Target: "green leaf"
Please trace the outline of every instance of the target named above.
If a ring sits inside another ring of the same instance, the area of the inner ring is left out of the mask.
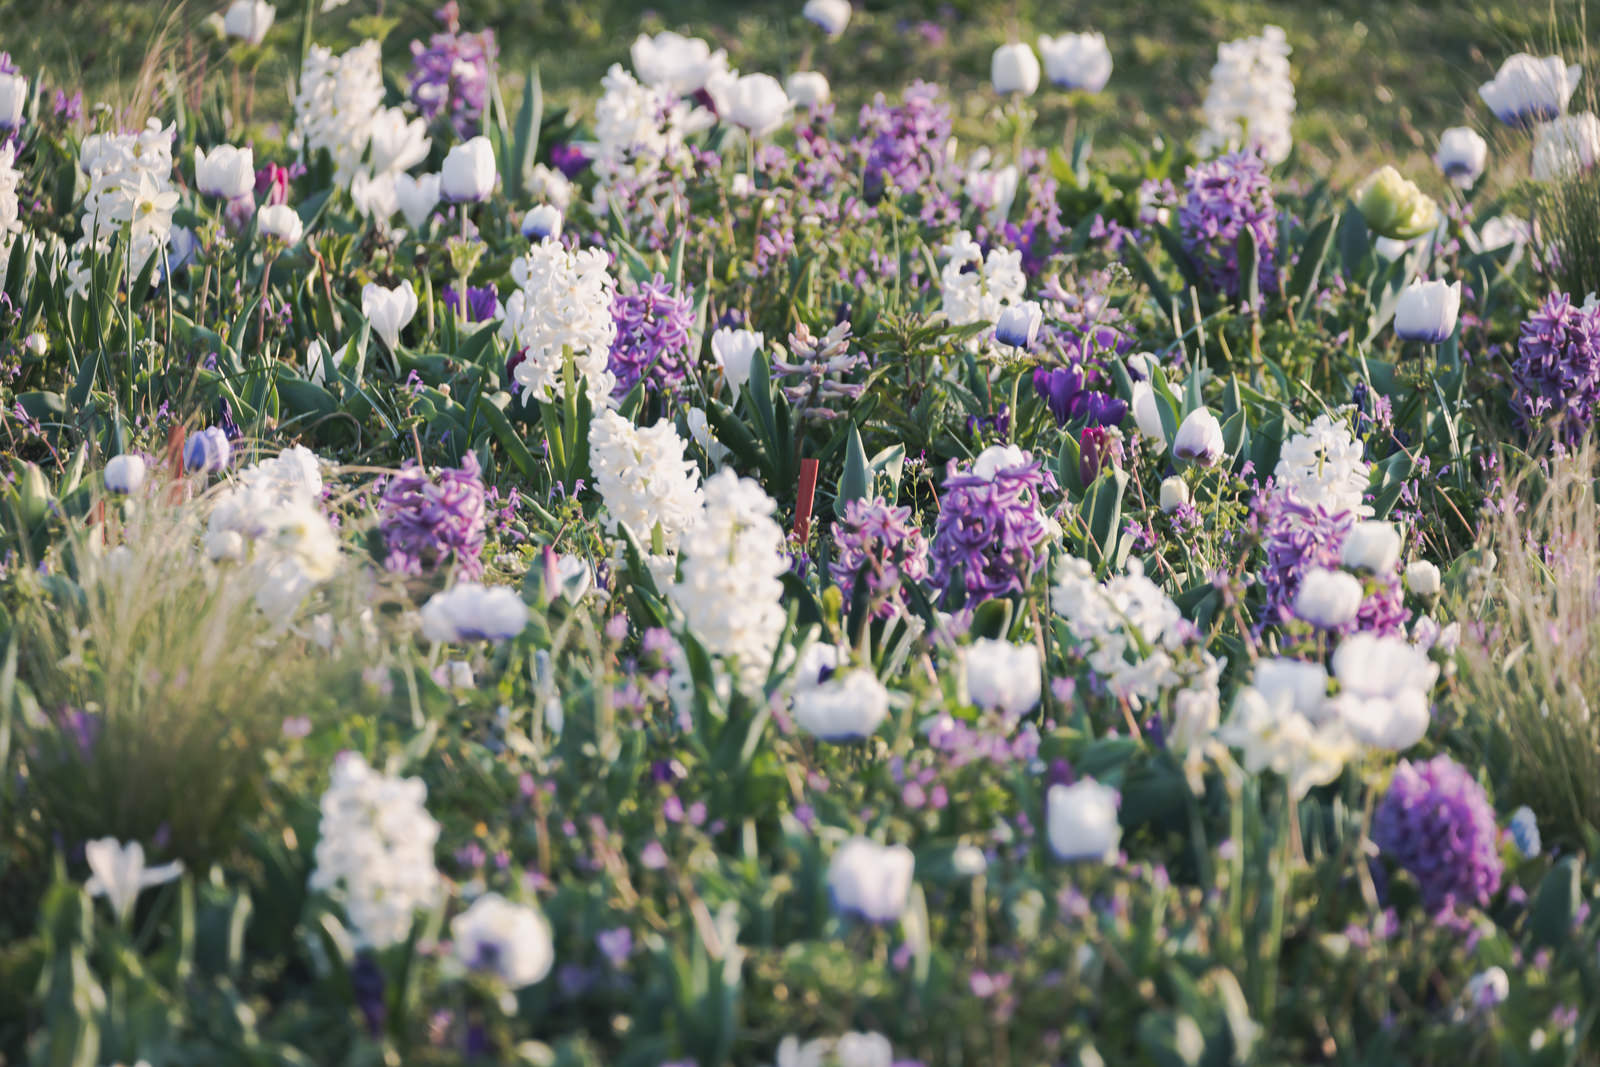
[[[1568,856],[1557,862],[1541,882],[1529,911],[1528,931],[1531,943],[1535,947],[1559,948],[1571,938],[1577,909],[1582,898],[1579,860],[1577,856]]]
[[[858,428],[852,423],[847,438],[845,465],[838,483],[836,502],[836,512],[842,512],[843,506],[851,500],[865,500],[871,491],[873,479],[867,461]]]
[[[1014,612],[1014,605],[1010,599],[1002,597],[985,601],[977,606],[973,613],[970,631],[975,638],[1004,639],[1009,631]]]
[[[1303,247],[1290,282],[1288,297],[1291,303],[1297,306],[1305,304],[1310,298],[1318,283],[1327,257],[1333,245],[1337,227],[1341,219],[1340,213],[1336,212],[1324,219],[1312,230]]]

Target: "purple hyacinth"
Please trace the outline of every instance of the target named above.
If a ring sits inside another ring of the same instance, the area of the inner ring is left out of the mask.
[[[865,581],[874,617],[883,618],[904,613],[903,581],[923,581],[928,576],[928,547],[922,534],[910,521],[910,509],[888,504],[881,496],[870,500],[857,499],[845,504],[843,517],[833,522],[832,531],[836,555],[830,566],[831,575],[847,604],[852,601],[857,581]]]
[[[1091,426],[1117,426],[1127,413],[1127,404],[1119,398],[1091,389],[1086,382],[1086,374],[1081,366],[1051,368],[1039,367],[1033,372],[1033,384],[1038,395],[1047,401],[1058,426],[1064,426],[1069,422],[1084,420]]]
[[[985,599],[1025,590],[1044,557],[1049,525],[1040,504],[1041,493],[1054,487],[1053,479],[1030,453],[1013,447],[992,446],[970,464],[949,463],[931,554],[933,562],[932,581],[947,595],[958,571],[968,598]]]
[[[481,556],[486,527],[485,490],[475,456],[468,452],[460,468],[439,468],[431,475],[414,461],[407,461],[399,473],[392,477],[384,488],[379,505],[380,527],[387,553],[385,564],[391,571],[417,576],[454,560],[464,577],[475,578],[482,572]]]
[[[492,283],[481,287],[467,287],[467,322],[483,322],[494,318],[498,307],[498,291]],[[445,289],[444,298],[447,307],[453,314],[459,310],[461,302],[459,286],[452,286]]]
[[[1267,603],[1261,617],[1263,625],[1288,623],[1297,617],[1292,609],[1303,576],[1316,568],[1340,569],[1343,545],[1358,520],[1353,512],[1331,513],[1321,505],[1305,506],[1286,491],[1266,493],[1257,500],[1254,521],[1261,534],[1267,558],[1261,577]],[[1369,631],[1382,635],[1404,635],[1410,614],[1405,605],[1399,568],[1391,575],[1365,575],[1365,582],[1379,586],[1365,597],[1354,620],[1339,632]]]
[[[1484,907],[1500,885],[1502,866],[1498,849],[1498,831],[1493,810],[1481,786],[1457,763],[1443,754],[1423,763],[1400,762],[1389,788],[1374,814],[1372,838],[1380,850],[1413,876],[1421,887],[1424,904],[1433,913],[1457,905]]]
[[[693,318],[692,292],[679,297],[661,275],[657,274],[650,282],[638,284],[614,297],[612,313],[618,329],[609,354],[608,367],[617,379],[616,396],[624,396],[642,379],[648,379],[649,387],[670,391],[685,379],[688,336]]]
[[[1178,217],[1183,245],[1214,288],[1234,301],[1242,296],[1238,244],[1241,234],[1247,230],[1252,234],[1258,251],[1260,291],[1264,294],[1277,288],[1276,246],[1278,234],[1275,201],[1264,161],[1252,152],[1238,152],[1187,169],[1186,196]]]
[[[442,115],[452,124],[460,138],[466,139],[478,134],[488,95],[489,81],[497,49],[493,32],[489,30],[468,34],[459,32],[457,4],[452,0],[436,12],[436,17],[446,25],[446,31],[433,34],[426,48],[419,40],[411,43],[413,63],[409,84],[409,96],[423,117],[430,120]]]
[[[951,134],[951,114],[949,104],[939,99],[941,90],[935,85],[919,80],[904,90],[900,105],[889,105],[882,93],[862,108],[859,118],[861,134],[855,146],[864,158],[863,182],[869,199],[874,199],[891,186],[902,192],[929,191],[925,186],[942,184],[951,167],[946,150]]]
[[[1523,323],[1518,342],[1518,355],[1513,368],[1513,407],[1519,423],[1530,432],[1539,424],[1554,418],[1558,440],[1568,446],[1575,445],[1586,433],[1593,420],[1600,397],[1600,306],[1585,308],[1574,305],[1568,294],[1556,292]]]

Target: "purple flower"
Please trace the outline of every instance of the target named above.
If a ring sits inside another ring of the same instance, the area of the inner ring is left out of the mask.
[[[928,575],[928,549],[922,534],[910,521],[910,509],[890,505],[881,496],[870,500],[858,499],[846,503],[843,517],[834,522],[832,529],[836,555],[830,566],[830,573],[847,604],[852,602],[857,581],[865,581],[874,617],[884,618],[906,611],[902,590],[903,581],[923,581]]]
[[[650,282],[637,284],[628,292],[619,292],[614,298],[612,312],[618,330],[610,351],[608,366],[617,379],[616,396],[624,396],[642,379],[648,379],[649,387],[670,391],[685,379],[688,336],[693,317],[692,294],[677,295],[661,274],[657,274]]]
[[[496,287],[492,283],[481,287],[467,287],[467,322],[483,322],[494,318],[498,308],[498,295]],[[459,310],[461,299],[460,291],[458,285],[445,288],[444,298],[447,308],[453,313]]]
[[[1493,810],[1482,788],[1462,766],[1442,755],[1420,764],[1402,761],[1374,816],[1372,837],[1379,849],[1412,875],[1421,887],[1424,903],[1431,913],[1456,905],[1486,906],[1500,884],[1502,867],[1497,845],[1498,832]]]
[[[1044,558],[1049,528],[1039,500],[1041,492],[1054,488],[1054,480],[1031,454],[1014,447],[991,446],[969,465],[949,464],[931,551],[933,584],[941,588],[947,597],[958,573],[969,598],[986,599],[1024,590]]]
[[[464,577],[475,578],[482,572],[481,553],[484,544],[486,519],[485,492],[475,455],[468,452],[460,468],[440,468],[431,475],[414,461],[408,461],[384,488],[379,505],[380,527],[387,554],[385,565],[392,571],[416,576],[454,560]]]
[[[214,472],[227,468],[231,451],[228,437],[223,428],[212,426],[201,430],[190,436],[185,444],[183,455],[185,468],[189,471]]]
[[[1520,424],[1530,432],[1545,420],[1556,420],[1557,439],[1570,447],[1580,441],[1593,421],[1600,390],[1600,306],[1586,310],[1574,305],[1568,295],[1557,291],[1522,324],[1517,349],[1518,355],[1513,367],[1513,409]]]
[[[596,936],[596,945],[613,967],[619,969],[625,965],[632,951],[633,939],[631,931],[626,926],[599,932]]]
[[[497,49],[493,32],[488,30],[473,34],[460,33],[456,20],[456,4],[450,3],[437,14],[447,25],[447,30],[433,35],[425,48],[419,40],[411,43],[413,63],[409,81],[409,96],[423,117],[430,120],[441,115],[449,121],[463,141],[477,134],[488,96],[489,81]]]
[[[568,179],[575,178],[589,167],[590,161],[584,150],[575,145],[563,142],[552,145],[550,152],[551,163]]]
[[[1187,169],[1186,196],[1178,217],[1183,245],[1216,290],[1237,301],[1243,292],[1238,254],[1239,237],[1248,230],[1254,238],[1259,260],[1259,289],[1264,294],[1277,287],[1276,247],[1278,234],[1275,201],[1264,161],[1252,152],[1239,152]]]
[[[1036,368],[1033,374],[1034,387],[1039,396],[1047,401],[1058,426],[1064,426],[1073,421],[1084,420],[1091,426],[1117,426],[1127,414],[1127,404],[1119,398],[1087,388],[1084,368],[1075,365],[1070,367]]]
[[[920,80],[905,89],[900,105],[890,106],[881,93],[862,109],[859,119],[861,135],[855,145],[864,157],[863,183],[869,199],[876,200],[890,185],[902,192],[931,191],[926,186],[941,185],[952,178],[952,167],[945,150],[951,134],[951,114],[949,105],[939,99],[940,87]]]
[[[1285,490],[1265,494],[1257,500],[1255,520],[1265,548],[1266,564],[1259,575],[1266,594],[1266,606],[1262,614],[1263,625],[1283,624],[1297,617],[1292,609],[1303,577],[1310,571],[1320,569],[1338,570],[1341,566],[1343,546],[1358,518],[1351,512],[1331,513],[1322,506],[1304,506]],[[1397,567],[1394,573],[1365,576],[1367,582],[1378,586],[1364,597],[1354,621],[1341,628],[1341,632],[1369,631],[1381,635],[1404,634],[1410,615],[1405,606],[1401,579]]]

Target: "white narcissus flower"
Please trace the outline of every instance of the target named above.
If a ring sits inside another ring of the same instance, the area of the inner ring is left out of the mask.
[[[1354,570],[1361,570],[1382,576],[1392,575],[1398,566],[1401,549],[1401,535],[1391,523],[1369,520],[1358,523],[1349,531],[1341,550],[1341,565]]]
[[[1057,858],[1068,861],[1081,860],[1109,861],[1115,857],[1120,841],[1120,827],[1117,811],[1120,797],[1116,789],[1086,777],[1070,785],[1054,784],[1047,793],[1046,830],[1050,848]]]
[[[257,214],[258,231],[265,236],[275,239],[288,247],[298,244],[303,234],[303,224],[297,212],[286,203],[261,207]]]
[[[1004,307],[994,330],[996,343],[1027,350],[1033,346],[1042,324],[1042,310],[1039,304],[1032,300]]]
[[[1456,186],[1463,189],[1470,188],[1483,173],[1487,163],[1488,145],[1485,139],[1470,127],[1454,127],[1443,131],[1434,159],[1441,172]]]
[[[1582,75],[1582,68],[1578,65],[1569,66],[1558,56],[1535,57],[1525,53],[1517,53],[1505,60],[1494,79],[1479,87],[1479,95],[1502,122],[1516,126],[1525,126],[1552,120],[1563,113]]]
[[[730,122],[746,130],[752,138],[760,138],[777,131],[788,117],[793,105],[780,82],[763,72],[741,76],[727,88],[725,100],[719,102],[719,109]]]
[[[994,52],[991,63],[991,81],[996,92],[1002,95],[1015,93],[1024,96],[1032,96],[1038,89],[1041,73],[1039,60],[1029,45],[1019,42],[1013,42],[998,47]]]
[[[1038,49],[1043,61],[1045,75],[1052,84],[1062,88],[1097,93],[1104,89],[1112,72],[1114,61],[1101,33],[1068,33],[1056,37],[1041,35],[1038,40]]]
[[[906,907],[912,885],[915,861],[913,853],[903,845],[884,846],[864,837],[854,837],[840,847],[830,861],[827,883],[834,906],[841,914],[855,916],[874,923],[887,923],[898,919]]]
[[[713,333],[711,341],[712,354],[731,388],[737,393],[749,381],[753,359],[766,341],[761,332],[723,327]]]
[[[14,129],[21,125],[30,94],[30,85],[27,77],[14,73],[0,74],[0,129]]]
[[[487,137],[480,135],[452,147],[447,154],[442,167],[440,179],[440,191],[444,199],[452,203],[480,202],[488,199],[494,190],[497,172],[493,148]]]
[[[1570,180],[1590,170],[1600,158],[1600,117],[1588,112],[1560,116],[1540,126],[1535,139],[1530,166],[1532,177],[1539,182],[1556,182]]]
[[[516,592],[506,587],[488,587],[472,582],[461,582],[450,589],[433,595],[421,610],[421,631],[432,642],[455,643],[480,640],[501,641],[517,637],[525,627],[529,616],[527,605]]]
[[[143,457],[137,454],[128,453],[116,456],[107,461],[103,472],[104,482],[108,490],[119,493],[130,494],[138,491],[144,483],[147,475],[147,466]]]
[[[1408,565],[1404,572],[1405,587],[1415,595],[1425,599],[1437,596],[1441,588],[1441,571],[1435,564],[1425,560],[1417,560]]]
[[[195,147],[194,156],[197,189],[204,195],[226,200],[233,200],[253,193],[255,178],[252,149],[218,144],[209,154],[199,147]]]
[[[426,174],[415,177],[404,173],[394,176],[394,193],[400,210],[407,222],[413,229],[420,230],[426,225],[440,200],[440,176],[436,174]]]
[[[1335,651],[1331,663],[1341,691],[1329,702],[1329,711],[1343,722],[1357,741],[1392,752],[1408,748],[1422,739],[1431,720],[1429,694],[1439,674],[1439,666],[1403,637],[1359,632],[1346,637]]]
[[[854,740],[870,736],[887,717],[889,708],[889,692],[870,670],[856,669],[832,677],[821,683],[800,688],[794,698],[794,720],[805,731],[823,740],[834,741]]]
[[[1190,412],[1179,425],[1172,446],[1175,458],[1204,467],[1214,466],[1222,459],[1225,448],[1222,427],[1218,420],[1207,408],[1201,407]]]
[[[1320,628],[1331,630],[1345,626],[1354,620],[1360,608],[1364,593],[1361,582],[1349,573],[1323,568],[1316,568],[1307,572],[1302,578],[1293,603],[1293,611],[1298,618]]]
[[[143,846],[138,842],[120,843],[111,837],[90,841],[85,847],[85,854],[91,873],[85,887],[91,896],[105,896],[120,924],[128,919],[139,895],[144,889],[170,881],[184,870],[180,861],[154,867],[146,867]]]
[[[997,710],[1011,718],[1019,717],[1036,707],[1041,697],[1041,665],[1037,646],[1030,644],[1015,645],[1003,640],[978,638],[963,654],[966,699],[974,706],[988,710]]]
[[[685,412],[685,420],[690,438],[708,457],[714,466],[720,468],[730,454],[729,449],[720,442],[715,436],[705,411],[699,407],[689,407]]]
[[[409,119],[401,108],[392,107],[379,110],[370,124],[370,165],[373,172],[380,175],[405,171],[426,159],[432,143],[427,134],[427,122],[421,117]]]
[[[790,75],[785,83],[786,92],[794,104],[799,107],[810,107],[826,103],[830,95],[830,86],[825,76],[815,71],[798,71]]]
[[[534,207],[525,214],[520,227],[521,234],[528,239],[536,241],[560,236],[563,220],[561,212],[553,206],[544,204]]]
[[[548,974],[554,961],[554,947],[549,922],[538,908],[511,902],[496,893],[486,893],[451,921],[451,934],[457,959],[470,970],[495,976],[513,990],[539,982]]]
[[[851,0],[807,0],[802,10],[803,17],[818,26],[831,38],[838,38],[847,27],[852,14]]]
[[[1396,304],[1394,323],[1396,335],[1402,339],[1437,344],[1449,338],[1455,329],[1459,312],[1461,293],[1461,282],[1447,283],[1442,280],[1426,281],[1419,279],[1412,282],[1400,295]]]
[[[374,330],[392,351],[398,347],[400,333],[415,315],[418,305],[417,297],[408,279],[391,288],[387,288],[376,283],[368,283],[363,287],[361,306],[363,315],[367,318]]]
[[[1312,788],[1335,780],[1358,749],[1341,723],[1337,719],[1316,724],[1293,707],[1289,686],[1269,694],[1249,685],[1239,690],[1227,722],[1217,731],[1218,741],[1240,751],[1240,763],[1247,772],[1256,775],[1269,770],[1284,777],[1293,796],[1302,797]]]
[[[275,8],[264,0],[235,0],[227,9],[223,19],[224,32],[229,36],[257,46],[263,41],[275,18]]]

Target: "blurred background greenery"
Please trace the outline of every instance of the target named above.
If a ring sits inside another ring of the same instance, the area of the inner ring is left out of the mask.
[[[1423,163],[1443,127],[1486,120],[1474,91],[1512,51],[1557,49],[1579,60],[1600,0],[1535,0],[1531,3],[1433,0],[1301,0],[1089,0],[1061,7],[1038,0],[929,2],[857,0],[855,17],[842,40],[814,48],[810,65],[828,75],[843,112],[919,78],[945,84],[956,99],[958,134],[982,140],[994,101],[984,92],[990,53],[1014,32],[1030,42],[1040,33],[1092,29],[1105,33],[1117,66],[1107,93],[1089,99],[1042,91],[1037,101],[1045,135],[1061,132],[1073,118],[1096,129],[1100,150],[1113,148],[1119,137],[1187,136],[1193,128],[1218,43],[1257,32],[1269,22],[1286,28],[1300,108],[1295,130],[1301,160],[1311,171],[1348,179],[1380,158]],[[800,0],[660,0],[653,4],[606,0],[460,0],[462,27],[495,30],[510,97],[528,66],[537,63],[549,100],[574,104],[593,94],[607,66],[625,60],[635,34],[669,28],[702,36],[727,49],[734,66],[783,74],[798,67],[816,36],[799,18]],[[82,84],[87,102],[127,103],[145,73],[201,61],[207,50],[192,39],[206,15],[226,5],[154,0],[2,0],[5,46],[25,71],[45,70],[57,83]],[[394,26],[385,39],[386,68],[400,79],[413,41],[433,32],[435,0],[353,0],[332,14],[316,16],[316,39],[336,47],[352,43],[380,15]],[[300,0],[282,0],[266,52],[243,57],[255,70],[262,101],[256,115],[268,117],[291,83],[299,38]]]

